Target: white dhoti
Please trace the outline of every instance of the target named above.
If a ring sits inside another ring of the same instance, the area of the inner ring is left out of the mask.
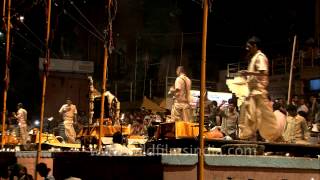
[[[73,121],[65,120],[64,123],[65,130],[65,134],[67,138],[67,142],[70,143],[75,143],[76,133],[73,126]]]
[[[239,135],[240,139],[249,139],[255,136],[256,131],[258,130],[263,138],[270,141],[275,141],[281,136],[281,132],[278,130],[278,126],[277,121],[272,110],[270,106],[268,105],[269,101],[266,95],[255,95],[249,97],[241,106],[240,112],[239,129]]]
[[[20,144],[25,144],[27,143],[28,135],[27,126],[25,125],[19,125],[20,140]]]
[[[183,103],[175,102],[172,107],[171,114],[171,120],[176,121],[185,121],[189,122],[192,121],[192,117],[191,106],[187,103]]]

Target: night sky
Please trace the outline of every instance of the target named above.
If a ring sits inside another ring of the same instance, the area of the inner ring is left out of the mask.
[[[110,57],[110,71],[108,75],[110,81],[115,80],[132,80],[132,76],[137,52],[139,66],[138,70],[139,74],[144,74],[144,57],[148,54],[148,66],[146,79],[154,79],[161,80],[163,70],[169,62],[170,66],[169,75],[174,76],[174,69],[180,62],[188,68],[191,78],[200,79],[201,43],[202,19],[202,6],[200,0],[117,0],[117,15],[113,23],[113,34],[114,50]],[[245,60],[244,45],[249,36],[255,35],[261,38],[264,52],[271,58],[279,55],[289,56],[291,52],[292,41],[294,33],[298,35],[298,43],[302,45],[307,39],[314,36],[314,0],[303,1],[299,0],[244,0],[240,1],[234,0],[214,0],[209,13],[208,24],[207,75],[208,80],[217,80],[218,69],[226,69],[226,64]],[[45,21],[45,4],[43,0],[12,0],[12,9],[13,21],[12,40],[11,79],[8,97],[8,107],[10,111],[14,110],[16,103],[21,102],[26,104],[31,114],[36,115],[39,111],[41,89],[40,74],[38,68],[38,58],[43,57],[46,26]],[[104,1],[92,0],[75,0],[74,5],[68,0],[54,0],[52,8],[52,37],[50,45],[53,53],[51,57],[60,58],[66,58],[80,60],[91,60],[95,62],[95,70],[94,77],[99,81],[101,70],[103,47],[103,42],[94,37],[88,30],[96,34],[95,30],[88,24],[75,8],[76,7],[86,16],[102,35],[107,23],[107,14]],[[1,36],[1,72],[3,72],[4,54],[5,45],[3,43],[5,39]],[[20,23],[17,19],[22,14],[25,18],[24,23]],[[146,77],[138,75],[138,81]],[[61,48],[62,43],[69,53],[66,55],[66,49]],[[181,58],[181,46],[183,50]],[[162,64],[157,66],[151,64]]]

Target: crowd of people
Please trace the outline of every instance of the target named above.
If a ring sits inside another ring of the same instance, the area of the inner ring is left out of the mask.
[[[281,141],[291,143],[308,143],[311,131],[319,132],[320,126],[320,103],[316,96],[311,96],[308,102],[305,97],[294,96],[289,104],[286,103],[285,99],[282,98],[270,100],[269,106],[273,111],[276,121],[275,131],[277,131],[281,138]],[[215,124],[222,132],[225,136],[229,136],[233,139],[240,139],[239,134],[239,122],[240,114],[239,109],[231,98],[228,103],[216,109],[216,102],[211,103],[212,112],[209,117],[209,121],[214,121],[209,124]],[[260,136],[259,131],[255,131],[255,139],[250,140],[266,140]],[[264,121],[264,118],[261,119]]]
[[[32,175],[28,173],[27,169],[28,168],[23,165],[18,163],[14,163],[4,167],[2,167],[0,173],[0,179],[7,180],[32,180],[34,179]],[[55,180],[55,178],[51,175],[48,173],[52,170],[44,163],[40,163],[36,165],[36,170],[39,174],[45,180]]]
[[[230,99],[219,104],[215,101],[209,101],[205,92],[205,126],[208,131],[217,126],[224,135],[233,139],[250,140],[264,140],[272,142],[284,141],[289,142],[307,142],[310,128],[314,124],[319,124],[320,114],[319,97],[313,95],[308,99],[304,97],[293,96],[287,104],[285,99],[275,99],[271,102],[270,95],[267,90],[269,82],[268,76],[269,72],[268,59],[266,55],[260,50],[260,40],[256,37],[251,37],[246,44],[246,49],[249,57],[248,69],[240,71],[239,74],[245,81],[245,85],[248,90],[243,97],[237,97],[243,99],[242,104],[238,104],[237,98]],[[148,130],[152,130],[155,124],[170,120],[172,122],[176,121],[199,122],[199,106],[191,107],[192,98],[190,92],[192,84],[183,66],[179,66],[176,70],[177,77],[174,84],[170,89],[168,93],[173,99],[173,103],[171,112],[161,113],[154,113],[150,110],[142,108],[127,112],[125,111],[120,119],[120,105],[119,101],[114,101],[117,105],[114,111],[114,117],[111,117],[112,121],[105,121],[103,125],[122,125],[130,127],[130,135],[148,136],[153,136]],[[67,99],[65,104],[61,106],[59,111],[62,121],[61,126],[58,126],[60,133],[56,134],[65,138],[65,142],[70,143],[77,143],[77,133],[85,126],[89,124],[94,125],[99,125],[92,122],[93,112],[89,111],[89,117],[83,110],[78,114],[76,106],[72,103],[71,99]],[[12,115],[17,121],[19,129],[19,139],[20,144],[24,144],[28,141],[27,120],[27,112],[23,107],[22,103],[17,104],[17,112]],[[109,97],[112,94],[108,90],[105,96]],[[113,102],[108,98],[110,106]],[[317,126],[313,129],[318,131]],[[91,110],[95,107],[90,106]],[[117,99],[112,95],[113,99]],[[94,100],[94,93],[92,94]],[[53,129],[57,127],[50,127]]]
[[[320,123],[320,104],[318,96],[312,96],[308,98],[301,96],[293,96],[289,104],[285,103],[288,102],[282,98],[269,101],[268,107],[274,111],[272,113],[276,120],[275,130],[279,133],[284,141],[292,143],[301,142],[307,143],[312,125]],[[235,99],[230,99],[219,104],[215,101],[211,101],[207,99],[205,101],[205,126],[208,131],[218,128],[224,135],[234,139],[241,139],[240,134],[240,114],[241,108],[238,107]],[[160,123],[170,120],[171,113],[169,111],[165,112],[159,112],[155,113],[148,109],[140,108],[123,113],[123,116],[120,121],[121,125],[130,127],[130,135],[145,136],[155,136],[148,131],[155,132],[154,127]],[[75,105],[68,99],[66,104],[63,105],[59,111],[64,119],[63,123],[65,136],[67,140],[71,138],[72,140],[66,142],[76,142],[76,134],[88,123],[88,119],[83,111],[77,114]],[[23,109],[23,105],[20,102],[17,107],[17,111],[14,115],[17,119],[18,123],[20,142],[21,144],[26,143],[28,135],[26,121],[27,111]],[[197,122],[199,119],[199,113],[193,113],[195,117],[189,122]],[[258,140],[264,139],[258,130],[254,137]],[[261,122],[265,120],[264,115],[261,120]],[[68,114],[67,112],[72,110],[72,112]],[[192,111],[196,112],[197,108]]]

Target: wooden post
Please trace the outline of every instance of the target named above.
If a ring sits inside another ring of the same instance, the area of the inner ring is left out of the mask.
[[[130,102],[134,101],[133,100],[133,84],[134,83],[130,82]]]
[[[8,9],[7,24],[5,27],[7,28],[6,33],[6,54],[5,63],[4,78],[6,86],[3,90],[3,102],[2,121],[2,133],[1,144],[1,148],[4,148],[5,142],[5,135],[6,137],[5,128],[6,114],[7,108],[6,110],[7,97],[7,93],[9,86],[9,73],[8,64],[10,60],[10,38],[11,20],[10,14],[11,4],[11,0],[8,0]],[[6,0],[4,0],[3,5],[3,23],[5,23],[5,18],[4,20],[5,14],[5,12]]]
[[[293,72],[294,60],[295,53],[296,41],[297,36],[295,34],[294,39],[292,53],[291,62],[290,69],[289,82],[288,93],[287,104],[291,103],[290,102],[292,85],[292,76]]]
[[[202,44],[202,51],[201,72],[201,80],[200,101],[200,122],[199,131],[200,143],[198,155],[198,177],[197,175],[198,180],[203,180],[204,178],[204,136],[203,132],[204,128],[204,103],[206,84],[206,58],[207,38],[207,29],[208,9],[208,0],[204,0],[203,15],[203,23]]]
[[[46,43],[45,41],[46,49],[46,57],[43,63],[44,69],[43,75],[42,78],[42,91],[41,106],[40,123],[39,138],[38,145],[37,156],[35,165],[36,165],[40,162],[41,156],[41,151],[42,137],[42,133],[43,129],[45,104],[46,86],[46,83],[49,70],[50,54],[49,42],[50,38],[50,34],[51,16],[51,0],[48,0],[47,7],[47,24]],[[35,180],[37,180],[38,179],[37,172],[35,169]]]
[[[104,51],[104,58],[103,71],[102,82],[101,99],[101,111],[100,115],[99,130],[99,145],[98,143],[99,152],[101,152],[102,148],[102,141],[101,139],[103,135],[102,133],[103,129],[104,113],[105,106],[104,108],[105,101],[105,97],[104,94],[106,91],[106,84],[107,86],[106,79],[107,70],[108,54],[108,49],[107,44],[105,44]]]

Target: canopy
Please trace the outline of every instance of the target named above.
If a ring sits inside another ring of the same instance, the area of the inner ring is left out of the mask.
[[[146,97],[145,98],[144,96],[143,101],[140,107],[143,108],[151,110],[153,113],[158,112],[166,112],[166,109],[165,109],[161,107],[156,103],[152,101]]]

